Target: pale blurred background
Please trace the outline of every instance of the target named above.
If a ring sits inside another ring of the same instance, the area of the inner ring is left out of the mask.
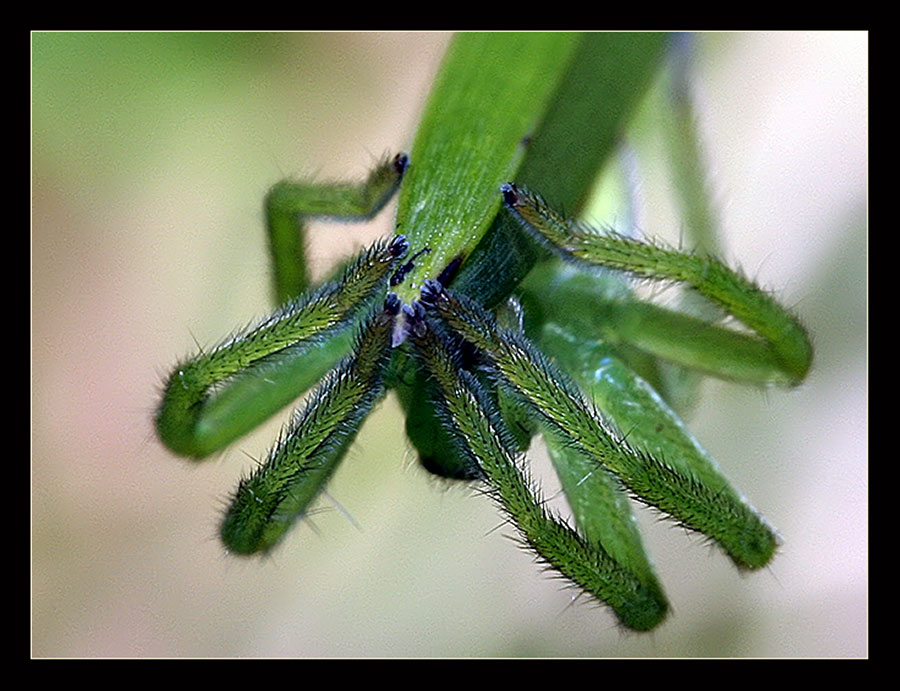
[[[741,576],[721,553],[642,510],[646,540],[675,610],[667,623],[650,635],[622,634],[608,610],[576,601],[509,540],[490,501],[462,488],[446,489],[416,466],[392,398],[369,420],[328,491],[339,504],[297,528],[270,559],[250,563],[225,556],[215,536],[223,499],[276,435],[279,420],[204,464],[194,465],[169,455],[155,440],[150,421],[162,378],[176,360],[268,310],[268,278],[260,203],[268,186],[289,173],[358,178],[383,151],[409,150],[423,100],[448,38],[446,34],[33,34],[32,405],[32,652],[33,656],[741,656],[867,656],[868,527],[867,442],[867,34],[706,34],[698,37],[695,94],[728,256],[795,307],[812,331],[818,357],[808,382],[796,391],[766,391],[709,381],[690,425],[734,482],[784,535],[785,547],[767,571]],[[313,232],[318,271],[390,230],[392,208],[370,227],[317,226]],[[645,162],[643,230],[678,240],[678,219],[666,215],[667,180]]]

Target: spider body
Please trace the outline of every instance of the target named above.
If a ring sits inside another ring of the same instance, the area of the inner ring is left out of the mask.
[[[407,433],[425,468],[443,477],[479,482],[508,516],[525,545],[568,580],[611,607],[623,625],[640,631],[655,628],[668,612],[668,601],[643,550],[627,498],[628,494],[715,540],[740,569],[758,569],[772,558],[779,540],[772,529],[732,486],[671,409],[634,369],[653,375],[652,358],[633,358],[584,330],[584,318],[620,326],[630,343],[726,377],[795,384],[805,376],[812,353],[802,326],[767,295],[721,263],[610,234],[598,235],[557,215],[552,204],[578,209],[612,143],[586,131],[578,140],[570,124],[605,108],[605,84],[618,78],[609,56],[627,56],[648,79],[663,53],[664,41],[658,36],[476,35],[457,37],[438,76],[410,157],[386,158],[361,185],[284,182],[273,187],[265,202],[279,308],[270,316],[214,348],[174,367],[155,419],[161,440],[178,454],[201,459],[245,433],[319,381],[261,467],[240,482],[220,535],[230,552],[250,554],[271,550],[321,491],[370,410],[390,388],[395,390],[407,414]],[[400,188],[395,235],[364,251],[319,288],[307,287],[303,248],[304,218],[325,215],[368,219]],[[652,280],[684,282],[745,323],[757,335],[747,335],[656,307],[642,307],[625,286],[612,296],[591,278],[594,266],[607,266]],[[574,517],[574,526],[547,510],[521,459],[535,432],[543,432]],[[567,146],[583,154],[565,177],[553,165],[553,152]],[[659,331],[689,333],[690,347],[660,345]],[[618,373],[607,382],[585,378],[601,361]],[[632,80],[620,85],[635,103],[645,85]],[[585,71],[604,86],[584,94]],[[547,201],[510,181],[542,187]],[[589,366],[566,357],[576,350],[592,359]],[[624,104],[611,120],[628,118]],[[572,365],[568,373],[556,361]]]

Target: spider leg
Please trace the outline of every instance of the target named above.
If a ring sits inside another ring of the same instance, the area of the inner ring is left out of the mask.
[[[640,576],[645,583],[657,580],[654,569],[644,549],[642,537],[627,493],[614,475],[555,436],[546,434],[545,439],[550,457],[577,527],[586,539],[597,542],[618,561]],[[552,352],[563,369],[570,374],[583,391],[589,392],[592,402],[598,403],[597,388],[593,380],[588,380],[582,373],[599,371],[593,360],[589,364],[583,363],[584,349],[575,348],[572,343],[551,342],[547,339],[539,344],[549,346],[545,352]],[[519,399],[500,385],[498,397],[501,409],[506,409],[504,420],[513,419],[525,426],[531,436],[535,431],[534,418],[527,409],[519,404]],[[515,298],[511,298],[496,313],[498,327],[517,332],[524,332],[524,310]],[[633,396],[617,402],[622,410],[630,412],[633,406],[642,403]],[[555,322],[547,320],[541,330],[556,334]],[[653,430],[658,432],[657,424],[660,417],[647,415],[654,420]],[[601,383],[607,383],[608,377],[602,376]],[[607,410],[601,403],[600,409]]]
[[[438,395],[437,383],[409,356],[398,362],[398,366],[404,369],[404,380],[411,383],[393,386],[405,414],[405,431],[408,439],[417,453],[420,465],[430,473],[449,480],[474,480],[482,478],[482,473],[466,454],[460,453],[449,431],[436,413],[434,402]]]
[[[342,360],[324,379],[311,395],[305,406],[296,414],[265,462],[249,477],[241,480],[222,524],[221,538],[230,551],[245,554],[268,551],[275,545],[320,492],[354,439],[363,421],[384,392],[383,375],[391,355],[391,334],[400,303],[395,295],[390,294],[383,307],[370,318],[360,331],[353,354]]]
[[[417,357],[436,383],[434,402],[440,415],[447,422],[456,446],[482,474],[490,495],[514,523],[523,541],[547,564],[575,584],[611,607],[624,625],[637,630],[651,630],[664,619],[668,606],[662,590],[652,573],[636,572],[610,554],[599,542],[578,533],[547,509],[520,461],[515,456],[514,443],[489,395],[474,376],[459,367],[457,359],[441,340],[435,330],[429,327],[410,330]]]
[[[648,449],[635,446],[584,398],[583,394],[562,370],[549,360],[523,335],[500,328],[491,315],[465,296],[455,294],[433,281],[426,281],[421,300],[452,329],[490,356],[501,383],[528,405],[546,430],[563,444],[597,462],[614,474],[640,500],[661,510],[686,527],[704,533],[718,542],[740,568],[761,568],[771,559],[778,544],[778,537],[768,524],[719,473],[695,468],[691,459],[655,458]]]
[[[178,364],[168,379],[155,419],[159,438],[175,453],[199,459],[205,457],[246,433],[296,398],[320,378],[351,346],[352,326],[387,287],[388,279],[400,258],[407,252],[408,244],[403,236],[394,236],[390,240],[378,242],[351,261],[338,279],[283,305],[259,323],[241,331],[219,346]]]
[[[446,423],[436,412],[433,402],[440,398],[440,390],[436,382],[408,351],[405,347],[396,359],[397,370],[392,385],[405,412],[405,426],[407,437],[417,452],[420,464],[429,472],[442,478],[454,480],[473,480],[484,479],[480,469],[473,464],[468,454],[461,452],[451,436]],[[441,336],[454,355],[457,368],[465,370],[477,378],[482,391],[494,400],[507,429],[515,440],[515,451],[524,452],[528,448],[535,431],[532,419],[524,414],[522,408],[486,374],[480,371],[484,356],[458,336],[443,329]],[[421,323],[425,310],[421,307],[405,306],[404,313],[415,323]]]
[[[278,183],[271,188],[265,200],[266,223],[273,266],[274,293],[277,305],[301,295],[310,286],[305,253],[306,219],[313,217],[325,217],[364,221],[376,215],[396,192],[408,166],[408,157],[402,153],[392,157],[385,157],[370,173],[366,180],[360,183],[315,183],[287,180]]]
[[[713,258],[679,251],[612,233],[597,233],[566,220],[535,195],[512,184],[504,184],[501,189],[507,209],[536,239],[565,259],[592,266],[602,266],[625,271],[644,279],[684,283],[754,331],[756,336],[734,332],[688,316],[646,304],[643,317],[629,306],[630,324],[634,340],[650,350],[670,359],[687,358],[686,364],[722,372],[723,376],[796,385],[805,378],[811,365],[813,352],[807,331],[795,316],[783,307],[769,294],[735,271]],[[680,343],[691,343],[688,348],[670,347],[674,336],[680,336]]]

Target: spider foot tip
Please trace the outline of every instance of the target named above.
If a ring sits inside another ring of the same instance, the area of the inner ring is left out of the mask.
[[[389,250],[392,256],[396,258],[402,257],[409,250],[410,244],[405,235],[396,235],[392,237],[389,247]]]
[[[387,296],[384,303],[384,311],[392,315],[397,315],[401,308],[401,301],[399,297],[396,293],[391,292]]]
[[[398,297],[397,301],[398,307],[404,318],[396,322],[392,339],[392,347],[397,347],[406,341],[410,336],[421,337],[425,334],[427,328],[425,320],[425,307],[420,301],[415,300],[410,304],[405,303],[401,304]]]
[[[394,158],[392,163],[395,171],[401,177],[409,167],[409,158],[406,153],[400,152]]]
[[[402,306],[402,310],[407,319],[413,321],[420,321],[424,319],[425,315],[425,306],[418,300],[413,300],[411,304],[405,304]]]
[[[515,206],[519,200],[519,191],[514,183],[503,183],[500,188],[505,203],[510,206]]]
[[[421,289],[420,302],[427,307],[431,307],[434,306],[443,293],[444,287],[440,281],[433,279],[426,279],[423,284]]]

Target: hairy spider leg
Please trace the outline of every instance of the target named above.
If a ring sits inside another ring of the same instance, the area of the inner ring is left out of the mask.
[[[265,198],[265,214],[273,272],[273,289],[277,305],[301,295],[309,286],[309,275],[306,258],[306,224],[308,219],[318,217],[355,221],[366,221],[377,215],[397,191],[409,164],[407,154],[400,153],[392,157],[386,155],[361,183],[284,180],[274,185]]]
[[[684,283],[754,331],[756,336],[712,326],[702,320],[652,306],[645,307],[643,315],[631,316],[633,342],[661,356],[676,360],[680,353],[685,364],[736,379],[796,385],[803,381],[811,366],[813,349],[807,332],[797,317],[784,308],[768,293],[740,274],[713,257],[682,252],[620,235],[611,231],[601,233],[565,219],[536,195],[508,182],[500,188],[505,204],[524,229],[564,259],[590,266],[602,266],[624,271],[644,279]],[[690,342],[689,348],[679,348],[678,343]]]
[[[616,475],[637,498],[671,516],[687,528],[703,533],[717,542],[740,568],[755,569],[769,563],[779,542],[774,530],[730,485],[724,476],[706,472],[702,477],[683,465],[677,465],[670,459],[658,459],[646,450],[632,445],[618,429],[588,403],[576,385],[523,335],[500,328],[493,317],[475,302],[444,288],[437,281],[427,281],[422,292],[422,302],[452,329],[489,356],[501,383],[533,409],[542,426],[564,444],[598,463]]]
[[[515,525],[524,544],[549,566],[575,585],[611,607],[624,626],[644,632],[655,627],[665,618],[668,606],[665,596],[651,569],[635,571],[606,551],[601,543],[576,532],[560,518],[548,510],[523,465],[515,455],[515,444],[489,394],[473,375],[460,366],[454,350],[439,338],[432,322],[427,325],[418,309],[408,316],[414,324],[410,331],[417,358],[436,382],[434,403],[441,417],[448,423],[456,446],[480,472],[487,486],[487,493]]]
[[[156,427],[161,440],[175,453],[197,459],[206,457],[246,433],[299,396],[318,380],[351,347],[353,326],[386,291],[389,277],[409,246],[403,236],[394,236],[374,244],[349,263],[337,279],[286,303],[260,322],[240,331],[221,345],[178,364],[169,377],[156,417]]]
[[[398,296],[390,293],[383,306],[363,326],[357,338],[353,354],[343,359],[314,390],[301,410],[297,412],[266,460],[252,475],[241,480],[221,527],[221,539],[229,550],[241,554],[251,554],[272,549],[322,490],[355,437],[362,423],[384,392],[383,375],[390,358],[393,323],[400,307]]]

